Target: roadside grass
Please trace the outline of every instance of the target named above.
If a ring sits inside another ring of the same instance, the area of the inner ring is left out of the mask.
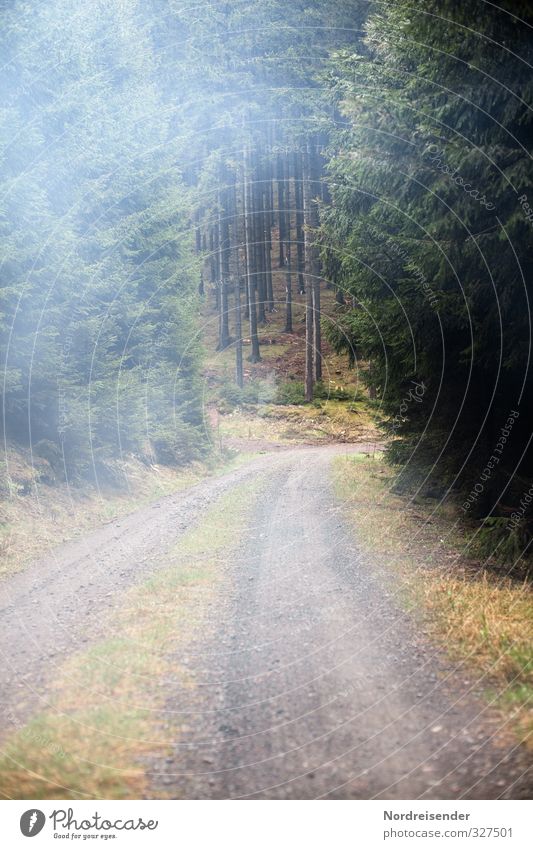
[[[474,672],[487,677],[487,694],[492,700],[498,692],[498,706],[509,718],[521,742],[531,741],[533,693],[533,591],[530,584],[497,575],[477,561],[464,555],[468,541],[467,533],[454,525],[452,508],[443,508],[434,512],[434,502],[418,499],[416,504],[407,504],[407,499],[388,490],[395,474],[379,454],[374,459],[361,455],[335,458],[333,471],[336,494],[344,504],[362,545],[386,566],[394,570],[399,580],[400,599],[414,614],[420,616],[420,623],[429,636],[441,644],[453,658],[466,660]]]
[[[0,763],[0,793],[4,798],[59,799],[104,798],[141,798],[149,794],[143,761],[148,755],[168,754],[180,734],[180,721],[164,708],[169,677],[187,688],[194,688],[194,681],[178,660],[195,634],[205,634],[213,624],[207,614],[229,577],[224,567],[239,541],[239,530],[262,483],[260,477],[225,494],[206,514],[200,525],[186,534],[169,552],[161,569],[144,583],[125,592],[109,619],[109,637],[70,657],[57,669],[48,708],[14,731],[4,744]]]
[[[0,499],[0,580],[23,569],[29,563],[60,544],[72,541],[101,525],[126,515],[165,496],[182,491],[206,478],[223,474],[250,459],[251,454],[240,456],[222,452],[214,453],[209,462],[192,464],[184,468],[175,468],[159,465],[148,466],[132,458],[123,463],[127,485],[122,489],[106,488],[98,492],[95,488],[85,489],[70,487],[65,484],[50,485],[34,482],[31,465],[22,453],[11,450],[11,460],[16,462],[17,475],[12,493]],[[17,491],[17,484],[28,489],[26,494]]]

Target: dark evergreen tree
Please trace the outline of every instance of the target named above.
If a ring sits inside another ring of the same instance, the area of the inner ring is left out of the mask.
[[[453,3],[424,0],[415,14],[407,1],[384,6],[371,15],[364,49],[339,54],[332,63],[333,93],[349,127],[336,135],[336,152],[329,165],[332,205],[325,226],[327,246],[341,264],[342,284],[361,306],[349,318],[352,339],[370,361],[369,383],[376,386],[394,438],[389,455],[404,465],[403,482],[415,480],[432,494],[461,491],[468,514],[508,517],[531,475],[533,459],[529,446],[532,393],[529,348],[533,234],[525,203],[531,196],[531,78],[529,66],[532,56],[530,3],[485,6],[481,17],[477,2]],[[511,419],[512,431],[501,454],[497,449]],[[467,495],[475,486],[479,493],[468,502]]]

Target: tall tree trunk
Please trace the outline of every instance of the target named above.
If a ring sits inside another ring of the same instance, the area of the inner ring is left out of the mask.
[[[293,333],[292,308],[292,219],[291,212],[292,208],[291,201],[291,178],[290,160],[287,158],[287,181],[285,189],[285,194],[287,206],[286,225],[286,272],[285,276],[286,286],[286,318],[284,332]]]
[[[285,266],[285,242],[286,236],[285,231],[286,221],[285,212],[286,206],[285,193],[286,191],[285,182],[283,155],[278,152],[277,159],[277,191],[278,213],[279,249],[279,268]]]
[[[202,250],[202,242],[201,223],[200,225],[201,218],[201,214],[199,208],[195,213],[195,245],[196,255],[200,255]]]
[[[317,381],[322,381],[322,354],[321,331],[321,304],[320,281],[320,277],[315,274],[313,280],[313,312],[314,334],[314,342],[313,353],[314,359],[315,377]]]
[[[245,213],[246,205],[246,199],[247,185],[244,178],[244,156],[243,158],[243,174],[241,200],[242,209],[241,228],[242,236],[243,258],[244,259],[243,266],[245,301],[244,311],[245,316],[249,316],[249,288],[247,282],[248,254],[249,246],[246,239]]]
[[[219,215],[217,211],[216,216],[216,220],[212,228],[213,246],[213,269],[216,304],[216,308],[218,313],[219,325],[219,331],[220,329],[220,316],[221,302],[220,295],[221,289],[220,282],[221,274],[220,251],[220,238]]]
[[[336,290],[335,300],[338,305],[345,306],[346,302],[345,301],[344,292],[341,286],[337,285]]]
[[[198,209],[195,214],[195,246],[196,254],[199,258],[202,254],[202,248],[203,242],[202,238],[201,215],[201,211]],[[200,272],[198,288],[198,292],[200,296],[204,296],[204,286],[203,267],[201,267]]]
[[[322,355],[321,332],[321,304],[320,277],[321,273],[319,251],[316,241],[319,224],[319,214],[317,198],[320,191],[319,159],[316,147],[317,141],[313,140],[308,144],[309,164],[310,188],[311,199],[309,213],[309,226],[311,230],[310,237],[313,295],[313,305],[314,343],[313,350],[315,377],[318,382],[322,379]]]
[[[215,225],[209,225],[209,262],[210,282],[212,287],[216,288],[216,262],[215,239]]]
[[[239,258],[239,248],[237,243],[236,255],[237,277],[235,284],[234,294],[235,304],[235,383],[242,389],[244,382],[244,374],[242,362],[242,329],[241,284],[241,266]]]
[[[255,232],[252,217],[252,202],[254,195],[251,183],[251,156],[249,148],[245,146],[243,169],[244,223],[246,263],[246,271],[251,345],[250,361],[254,363],[261,360],[257,328],[256,291],[253,258],[255,254],[253,243]]]
[[[235,364],[235,379],[238,386],[242,389],[244,381],[243,370],[242,314],[241,311],[241,268],[239,250],[240,252],[238,198],[236,180],[238,175],[234,174],[231,190],[231,206],[232,226],[234,237],[233,241],[234,259],[234,300],[235,322],[235,351],[236,355]]]
[[[305,291],[306,295],[305,312],[305,399],[308,403],[313,400],[314,377],[314,330],[313,307],[313,270],[312,247],[310,234],[311,210],[311,195],[310,162],[309,152],[303,155],[303,166],[302,170],[304,233],[305,279]]]
[[[296,228],[297,269],[298,277],[298,290],[299,294],[305,294],[305,279],[304,275],[305,263],[304,230],[303,229],[304,218],[303,207],[303,171],[302,166],[303,154],[295,151],[294,156],[295,207]]]
[[[230,345],[228,298],[229,268],[230,247],[229,240],[229,222],[227,208],[227,191],[225,187],[219,191],[218,204],[219,257],[219,284],[220,288],[219,309],[219,341],[218,350],[225,350]],[[223,170],[220,175],[221,182],[225,180],[226,176]]]
[[[242,328],[241,299],[241,295],[240,276],[238,276],[234,289],[235,313],[235,330],[236,340],[235,344],[236,358],[236,366],[235,377],[237,385],[242,388],[244,383],[243,370],[243,351]]]
[[[269,313],[274,311],[273,281],[272,274],[272,205],[271,201],[272,189],[272,179],[270,158],[266,157],[262,170],[263,183],[262,187],[264,226],[264,255],[265,277],[265,297]]]
[[[264,247],[265,237],[263,195],[258,155],[256,153],[253,171],[253,182],[252,186],[254,235],[255,270],[257,299],[257,315],[259,324],[266,325],[266,282],[265,251]]]

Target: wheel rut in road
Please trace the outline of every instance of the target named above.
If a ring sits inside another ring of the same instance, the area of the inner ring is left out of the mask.
[[[525,754],[499,732],[503,717],[486,706],[464,668],[449,663],[418,631],[398,600],[392,573],[359,552],[329,483],[331,458],[340,450],[332,447],[288,453],[270,468],[268,490],[262,493],[245,531],[245,541],[227,570],[231,590],[213,613],[213,628],[187,651],[196,686],[170,694],[167,708],[183,720],[172,755],[150,764],[153,796],[161,792],[180,798],[257,798],[292,799],[327,798],[491,798],[528,796]]]
[[[3,662],[0,666],[0,738],[21,726],[30,716],[49,707],[49,689],[57,669],[68,656],[100,638],[113,636],[113,610],[121,605],[125,589],[141,582],[165,565],[165,552],[203,518],[207,509],[225,493],[279,461],[263,455],[235,470],[218,477],[207,479],[182,492],[167,496],[126,516],[111,522],[73,542],[53,547],[48,554],[21,572],[0,582],[0,611],[2,654]]]

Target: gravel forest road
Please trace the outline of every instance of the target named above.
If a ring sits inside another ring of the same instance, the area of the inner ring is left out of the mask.
[[[28,568],[0,582],[0,625],[2,660],[0,667],[0,739],[29,716],[48,706],[47,685],[53,677],[55,668],[65,657],[103,635],[115,607],[119,606],[124,589],[145,579],[164,564],[165,553],[186,533],[199,522],[207,509],[233,487],[239,485],[270,466],[270,459],[263,455],[248,464],[219,477],[209,478],[183,491],[167,496],[126,516],[110,522],[79,539],[56,547]]]
[[[364,444],[301,448],[264,455],[227,474],[161,500],[68,545],[3,583],[0,592],[3,655],[0,676],[4,732],[47,705],[47,690],[57,663],[99,635],[125,587],[145,579],[187,529],[201,525],[202,515],[221,495],[261,474],[266,481],[243,531],[237,553],[224,564],[226,591],[209,612],[210,626],[188,646],[186,661],[194,686],[177,678],[168,687],[168,710],[183,721],[171,756],[147,759],[152,799],[164,794],[180,798],[520,798],[528,796],[527,759],[509,735],[500,735],[501,716],[488,708],[464,669],[452,665],[422,637],[398,599],[393,575],[358,550],[330,483],[330,462],[336,454],[369,450]]]
[[[152,764],[153,789],[169,791],[177,798],[332,799],[488,798],[528,796],[527,759],[509,736],[501,742],[502,716],[489,710],[463,668],[454,667],[420,635],[399,601],[391,573],[360,554],[330,484],[330,458],[346,445],[289,453],[270,469],[267,489],[261,496],[234,564],[228,565],[233,592],[212,615],[217,620],[210,640],[200,639],[188,654],[189,669],[194,669],[195,689],[178,689],[169,699],[169,709],[181,711],[185,726],[173,756]]]

